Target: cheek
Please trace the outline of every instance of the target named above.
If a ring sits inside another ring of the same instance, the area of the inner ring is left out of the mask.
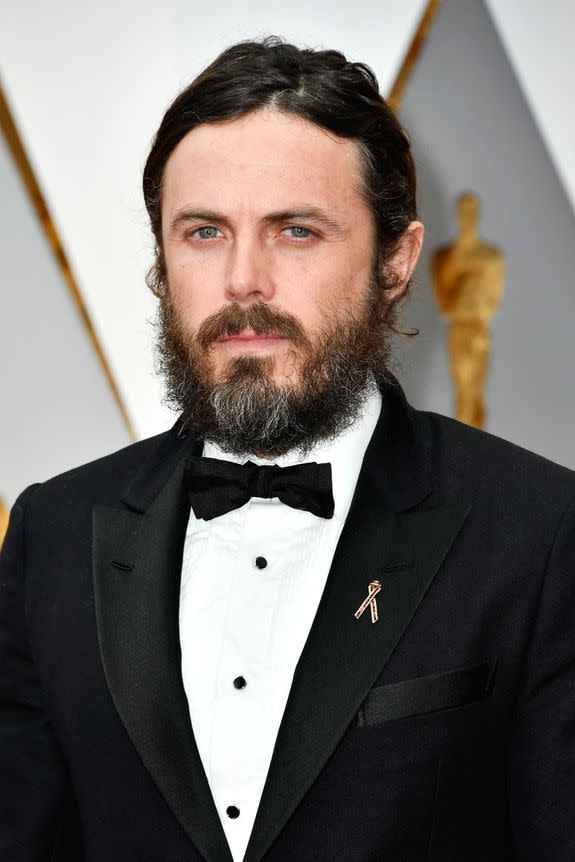
[[[318,254],[301,254],[300,258],[294,257],[280,260],[274,274],[274,279],[276,286],[276,302],[288,311],[309,322],[318,319],[322,313],[322,307],[334,294],[340,292],[339,283],[343,280],[341,264],[328,250]]]
[[[186,263],[177,263],[167,267],[168,281],[170,290],[175,308],[183,317],[187,326],[196,329],[203,320],[221,308],[221,297],[215,285],[211,284],[209,275]]]
[[[292,306],[289,310],[299,316],[309,329],[313,330],[321,327],[326,316],[330,318],[353,305],[355,296],[359,297],[365,289],[367,275],[360,271],[350,269],[348,261],[333,261],[329,264],[314,271],[294,289],[290,298]]]

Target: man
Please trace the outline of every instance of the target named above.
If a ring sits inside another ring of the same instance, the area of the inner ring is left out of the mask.
[[[421,248],[424,228],[416,215],[414,169],[406,136],[380,96],[372,72],[335,51],[309,51],[270,39],[230,47],[174,101],[160,127],[144,171],[144,192],[157,247],[149,284],[159,299],[159,356],[169,398],[181,414],[171,430],[23,491],[14,505],[2,555],[0,746],[3,782],[0,857],[7,862],[54,860],[198,862],[433,860],[572,862],[575,852],[575,473],[488,434],[409,406],[389,369],[389,342]]]

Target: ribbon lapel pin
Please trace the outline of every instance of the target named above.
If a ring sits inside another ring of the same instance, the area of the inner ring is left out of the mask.
[[[369,582],[368,589],[368,594],[366,598],[359,607],[355,613],[355,618],[359,619],[368,606],[370,606],[372,624],[378,620],[378,613],[376,595],[381,589],[381,583],[376,580]]]

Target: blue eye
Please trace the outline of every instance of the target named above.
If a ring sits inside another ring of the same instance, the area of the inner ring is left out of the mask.
[[[214,239],[219,232],[218,229],[212,226],[204,226],[193,231],[193,235],[199,235],[199,239]]]
[[[306,239],[313,235],[313,233],[310,229],[300,226],[291,226],[285,229],[292,232],[292,238],[297,239]]]

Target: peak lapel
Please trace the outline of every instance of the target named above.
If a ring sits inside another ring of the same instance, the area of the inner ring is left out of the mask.
[[[244,862],[259,862],[321,771],[356,714],[410,622],[470,510],[470,506],[413,509],[432,492],[430,445],[425,417],[410,408],[399,389],[383,393],[385,406],[368,448],[349,513],[336,550],[322,599],[296,670]],[[356,620],[354,613],[366,597],[370,580],[382,583],[377,599],[379,619],[372,624],[369,609]]]
[[[123,498],[135,511],[98,505],[93,510],[93,568],[99,641],[106,677],[116,708],[141,759],[176,817],[201,854],[210,862],[231,862],[232,857],[216,810],[192,731],[187,700],[181,676],[181,656],[179,640],[179,588],[184,539],[189,514],[182,478],[185,454],[191,446],[176,442],[174,428],[134,481]]]
[[[258,862],[275,839],[328,760],[385,665],[420,603],[468,513],[468,509],[445,507],[410,513],[400,514],[358,504],[349,517],[341,537],[318,611],[295,673],[259,809],[244,862]],[[379,619],[372,624],[369,609],[357,620],[353,614],[367,595],[369,581],[380,580],[381,589],[377,596]]]

